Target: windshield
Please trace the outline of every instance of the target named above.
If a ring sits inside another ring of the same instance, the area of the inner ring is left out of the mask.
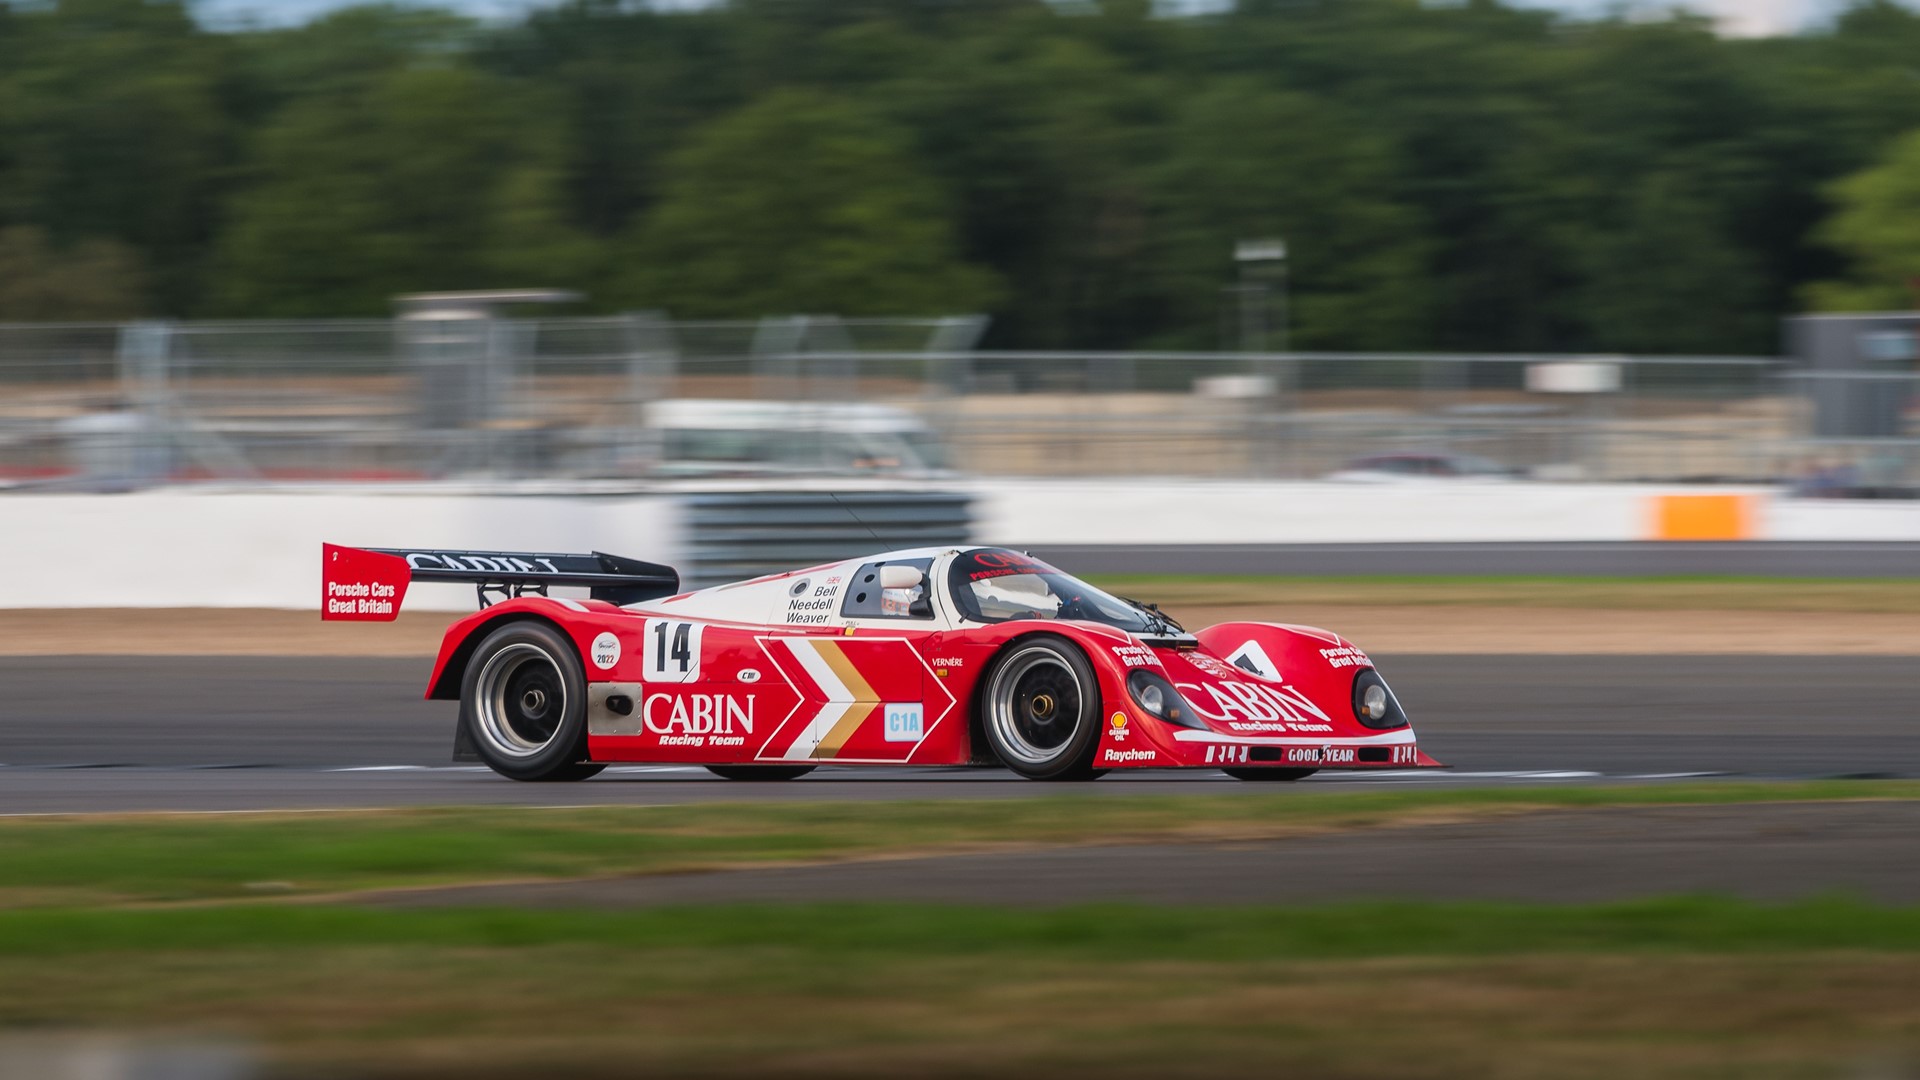
[[[947,450],[939,436],[932,432],[903,431],[899,436],[911,450],[913,454],[924,467],[932,469],[945,469],[949,467]]]
[[[999,622],[1020,619],[1068,619],[1098,622],[1132,632],[1148,632],[1154,622],[1144,611],[1029,556],[1001,549],[975,549],[957,555],[948,574],[952,594],[961,614],[975,622]]]

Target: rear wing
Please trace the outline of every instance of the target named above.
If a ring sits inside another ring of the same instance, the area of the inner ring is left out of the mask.
[[[530,594],[544,595],[554,586],[589,588],[591,598],[624,605],[673,595],[679,591],[679,575],[672,567],[596,552],[588,554],[361,548],[323,544],[322,620],[385,621],[396,618],[411,581],[472,583],[482,609],[495,600]]]

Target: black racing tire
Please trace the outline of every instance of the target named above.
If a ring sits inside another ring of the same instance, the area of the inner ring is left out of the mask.
[[[1003,650],[983,679],[977,702],[987,743],[1002,764],[1029,780],[1091,780],[1106,771],[1092,767],[1100,736],[1102,705],[1097,677],[1085,653],[1070,641],[1055,634],[1036,634],[1016,639]]]
[[[728,780],[753,782],[766,781],[783,781],[796,779],[814,771],[817,766],[809,765],[711,765],[706,767],[711,773]]]
[[[1314,774],[1320,770],[1312,768],[1251,768],[1231,767],[1222,769],[1229,776],[1245,781],[1291,782],[1299,780]]]
[[[584,760],[587,755],[587,689],[581,663],[569,639],[547,623],[520,619],[501,626],[485,636],[463,673],[459,723],[483,762],[498,774],[522,782],[558,782],[584,780],[602,771],[605,765]]]

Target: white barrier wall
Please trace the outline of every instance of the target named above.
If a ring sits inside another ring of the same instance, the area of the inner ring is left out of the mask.
[[[1920,501],[1866,501],[1823,499],[1781,499],[1769,500],[1761,516],[1760,534],[1763,539],[1789,541],[1920,541]]]
[[[318,610],[320,543],[505,550],[604,551],[669,564],[682,561],[687,540],[675,493],[605,496],[439,494],[396,490],[223,493],[171,489],[120,495],[0,495],[0,607],[258,607]],[[1734,539],[1920,542],[1920,502],[1866,503],[1787,499],[1757,488],[1702,489],[1620,485],[1247,483],[1155,481],[982,481],[975,483],[975,535],[980,541],[1041,545],[1635,541],[1661,538],[1663,528],[1736,527]],[[407,598],[408,609],[464,611],[473,608],[472,592],[462,585],[420,585]],[[1663,506],[1685,504],[1662,524]]]
[[[257,607],[319,610],[321,542],[374,547],[408,546],[527,551],[603,551],[672,565],[681,553],[676,507],[670,498],[651,496],[597,498],[360,493],[206,493],[166,489],[121,495],[0,495],[0,565],[12,568],[0,582],[0,607]],[[407,609],[469,611],[475,606],[470,586],[417,584],[405,600]]]
[[[998,482],[977,488],[976,535],[985,540],[1038,545],[1627,541],[1650,539],[1650,500],[1677,489],[1634,485],[1501,483],[1337,484],[1322,482],[1277,483],[1149,480],[1126,482]],[[1752,493],[1762,489],[1712,489],[1719,492]]]

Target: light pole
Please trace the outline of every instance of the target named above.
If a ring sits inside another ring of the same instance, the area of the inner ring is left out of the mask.
[[[1234,248],[1234,258],[1239,270],[1240,285],[1241,339],[1243,351],[1266,351],[1267,317],[1270,305],[1269,294],[1270,281],[1277,279],[1280,287],[1280,298],[1278,326],[1279,352],[1287,348],[1286,287],[1286,242],[1278,238],[1239,241]]]
[[[1269,297],[1270,283],[1276,278],[1280,287],[1280,303],[1278,309],[1278,351],[1284,353],[1288,346],[1288,326],[1286,296],[1286,242],[1278,237],[1238,241],[1233,252],[1239,273],[1241,348],[1246,353],[1263,353],[1267,351],[1268,315],[1271,304]],[[1276,410],[1284,410],[1290,397],[1288,362],[1282,359],[1268,371],[1260,372],[1268,377],[1270,388],[1266,392]],[[1249,445],[1262,441],[1258,437],[1263,428],[1273,431],[1275,439],[1281,437],[1278,429],[1256,424]],[[1280,448],[1276,445],[1268,453],[1277,459]],[[1253,361],[1263,369],[1267,363]]]

